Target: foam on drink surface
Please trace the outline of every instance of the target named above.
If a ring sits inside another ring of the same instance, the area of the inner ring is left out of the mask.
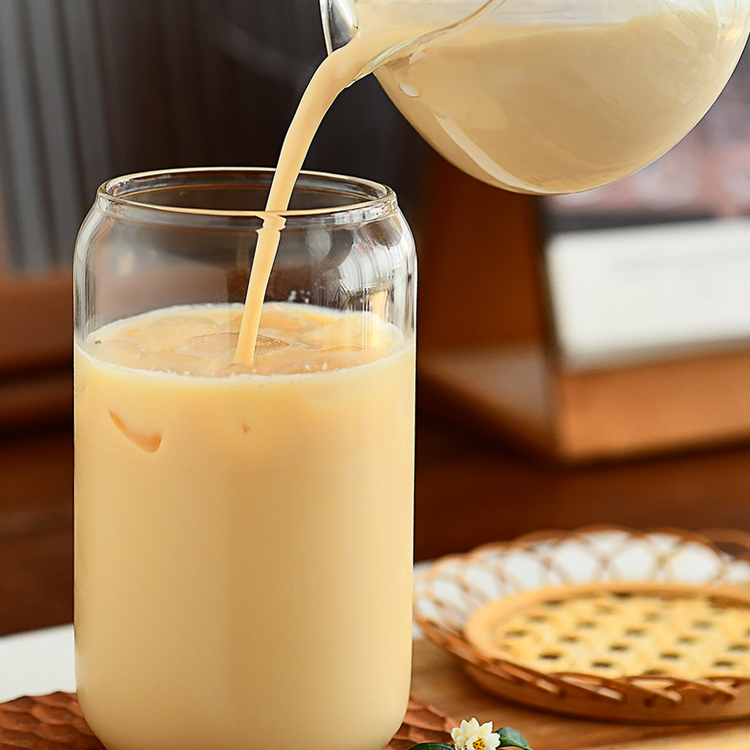
[[[397,349],[404,339],[399,329],[369,312],[340,312],[315,306],[291,303],[266,303],[263,307],[260,331],[252,365],[234,362],[242,315],[242,306],[184,306],[148,313],[106,326],[88,338],[85,349],[97,359],[115,365],[159,372],[215,378],[246,375],[287,375],[331,371],[358,366],[383,358]]]

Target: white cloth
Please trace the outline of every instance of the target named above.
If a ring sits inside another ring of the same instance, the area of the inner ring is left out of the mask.
[[[42,695],[58,691],[75,692],[74,647],[73,624],[16,634],[0,638],[0,703],[25,695]]]

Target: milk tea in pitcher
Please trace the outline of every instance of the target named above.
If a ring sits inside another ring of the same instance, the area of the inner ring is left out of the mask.
[[[604,185],[634,172],[658,158],[687,134],[711,106],[730,76],[747,41],[750,5],[742,0],[618,0],[491,0],[485,3],[450,0],[330,0],[324,3],[330,40],[391,38],[394,47],[377,59],[376,77],[402,113],[433,147],[462,170],[483,181],[515,191],[542,194],[574,192]]]

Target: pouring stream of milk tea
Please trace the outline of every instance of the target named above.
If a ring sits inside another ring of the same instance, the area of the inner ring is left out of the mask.
[[[235,358],[238,363],[250,364],[253,360],[262,311],[262,304],[284,224],[283,217],[269,212],[282,212],[287,209],[296,180],[314,136],[324,116],[337,96],[350,84],[389,58],[421,47],[441,35],[456,32],[471,25],[506,0],[490,0],[456,22],[436,25],[433,20],[426,31],[402,24],[393,27],[374,24],[362,29],[348,44],[329,55],[317,69],[305,91],[284,140],[276,172],[267,201],[263,226],[258,233],[258,239],[250,277]]]
[[[280,237],[294,184],[317,128],[332,102],[346,86],[373,71],[392,101],[430,144],[457,167],[485,182],[519,192],[542,194],[576,192],[604,185],[646,166],[678,142],[704,115],[728,80],[744,47],[750,24],[750,4],[742,0],[577,0],[551,3],[547,0],[491,0],[484,2],[401,0],[359,0],[351,6],[356,23],[351,40],[324,59],[306,89],[285,138],[257,242],[235,360],[249,365],[253,358],[264,297]]]

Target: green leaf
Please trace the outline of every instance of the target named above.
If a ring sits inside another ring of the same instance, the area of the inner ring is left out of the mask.
[[[450,744],[435,742],[427,742],[421,743],[412,746],[411,750],[454,750],[454,746]]]
[[[510,727],[502,727],[494,732],[500,737],[500,742],[499,747],[507,747],[509,746],[521,748],[525,750],[531,750],[527,740],[520,732]]]

